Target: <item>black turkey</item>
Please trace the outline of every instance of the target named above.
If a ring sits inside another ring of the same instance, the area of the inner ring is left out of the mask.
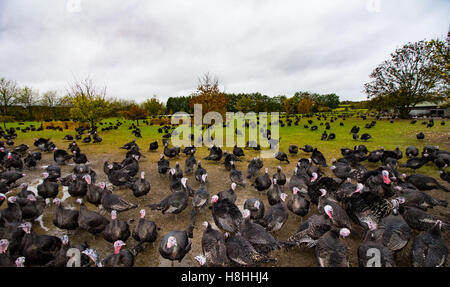
[[[442,267],[446,266],[448,255],[448,249],[445,241],[441,237],[441,221],[437,221],[426,233],[416,236],[414,240],[411,252],[411,260],[412,266],[417,267]]]

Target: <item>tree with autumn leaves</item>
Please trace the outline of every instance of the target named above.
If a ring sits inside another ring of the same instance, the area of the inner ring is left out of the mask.
[[[224,92],[221,91],[219,87],[219,82],[217,78],[212,78],[207,72],[203,77],[199,79],[197,90],[191,96],[190,102],[190,106],[193,110],[195,104],[202,104],[202,117],[207,113],[212,111],[220,113],[224,118],[226,111],[227,113],[228,100]]]
[[[436,104],[448,101],[450,92],[449,87],[450,82],[449,78],[450,70],[450,48],[449,50],[450,37],[445,41],[438,39],[430,41],[423,40],[418,42],[408,43],[402,47],[397,49],[391,54],[389,59],[385,61],[375,68],[370,75],[371,81],[364,85],[365,92],[370,100],[371,98],[370,106],[379,109],[387,109],[391,108],[402,118],[408,118],[412,108],[423,102],[432,102]]]
[[[128,110],[123,113],[124,117],[127,119],[135,121],[139,127],[139,120],[144,119],[146,119],[148,115],[148,111],[139,107],[138,105],[132,105]]]
[[[313,108],[314,102],[309,98],[306,97],[302,99],[298,102],[297,109],[298,113],[302,114],[306,114],[311,113]]]

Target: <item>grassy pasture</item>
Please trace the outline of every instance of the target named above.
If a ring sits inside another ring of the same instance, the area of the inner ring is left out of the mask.
[[[280,150],[287,153],[290,144],[295,144],[300,147],[306,144],[316,147],[325,155],[328,163],[333,158],[341,157],[340,149],[344,147],[352,148],[359,144],[365,144],[369,150],[377,149],[383,146],[386,150],[393,150],[398,144],[403,153],[406,147],[412,145],[416,146],[421,150],[424,145],[434,145],[446,150],[450,150],[450,124],[447,119],[445,126],[440,124],[441,120],[435,122],[434,127],[428,128],[419,121],[415,124],[410,124],[410,120],[395,120],[393,124],[386,120],[378,120],[373,128],[367,129],[363,127],[373,119],[348,118],[344,120],[340,119],[330,124],[331,128],[326,133],[336,133],[336,140],[321,141],[321,135],[325,129],[325,125],[320,126],[320,122],[326,123],[325,119],[319,122],[316,118],[302,118],[297,126],[279,126]],[[116,151],[122,145],[134,138],[129,127],[134,121],[116,118],[110,118],[102,121],[103,125],[98,125],[98,133],[104,140],[99,144],[90,144],[79,143],[83,152],[87,154],[108,154]],[[58,147],[67,148],[68,141],[62,139],[67,134],[75,135],[74,126],[69,123],[69,129],[61,131],[47,130],[36,132],[29,131],[25,133],[17,131],[18,137],[15,144],[23,143],[32,145],[34,138],[39,137],[50,138]],[[161,139],[163,134],[158,133],[159,124],[147,125],[141,121],[139,127],[141,131],[142,138],[136,138],[136,141],[143,151],[147,151],[150,142]],[[368,133],[373,137],[367,141],[353,140],[350,130],[353,125],[361,126],[359,134]],[[101,131],[105,124],[110,122],[114,124],[118,120],[124,123],[117,130]],[[423,173],[436,176],[436,167],[430,163],[418,170]],[[22,126],[17,123],[7,123],[7,128],[14,127],[22,128],[32,125],[39,128],[40,122],[26,122]],[[416,140],[416,134],[421,131],[425,134],[425,140]],[[303,127],[306,123],[310,127],[317,124],[318,128],[315,132]],[[199,155],[208,154],[206,146],[198,149]],[[259,152],[250,150],[248,154],[258,156]],[[246,141],[247,141],[250,128],[246,128]],[[314,120],[312,125],[306,122],[310,119]],[[224,150],[231,150],[233,147],[223,147]],[[297,156],[308,156],[301,152]],[[340,126],[340,122],[344,122],[344,126]],[[222,143],[226,144],[225,137]],[[405,161],[404,157],[401,162]]]

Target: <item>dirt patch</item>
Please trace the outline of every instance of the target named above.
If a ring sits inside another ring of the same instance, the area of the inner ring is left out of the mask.
[[[161,176],[157,171],[157,162],[159,158],[160,152],[143,152],[146,156],[140,160],[140,170],[145,171],[146,177],[151,182],[151,190],[149,194],[139,198],[134,197],[131,190],[114,188],[114,192],[129,201],[138,205],[138,208],[121,213],[117,216],[122,220],[135,219],[129,228],[133,229],[139,217],[139,209],[145,208],[147,217],[155,222],[160,229],[156,243],[147,245],[142,253],[137,256],[134,266],[172,266],[172,262],[162,258],[157,250],[159,242],[163,235],[172,230],[184,230],[188,225],[192,204],[190,199],[189,206],[180,214],[176,215],[168,214],[164,215],[157,211],[152,211],[144,206],[148,204],[158,202],[169,194],[169,179],[165,176]],[[56,235],[68,234],[72,242],[76,244],[87,241],[92,248],[97,248],[101,259],[113,251],[113,244],[104,240],[101,234],[95,236],[82,230],[78,230],[66,232],[55,227],[52,223],[52,219],[55,206],[52,204],[45,209],[43,218],[44,226],[50,230],[46,232],[37,222],[33,223],[33,228],[37,233]],[[313,249],[298,247],[287,252],[282,250],[274,252],[272,255],[278,259],[277,263],[268,264],[264,266],[287,266],[296,267],[319,266]],[[210,209],[203,209],[197,218],[191,250],[180,263],[174,261],[173,266],[199,266],[193,257],[202,253],[201,240],[203,231],[201,223],[207,221],[214,225]],[[211,196],[229,188],[231,183],[227,171],[223,165],[209,162],[202,160],[202,165],[208,170],[208,182],[207,187]],[[125,156],[126,151],[122,150],[114,152],[94,155],[88,154],[89,164],[97,173],[97,182],[103,181],[108,182],[103,170],[103,161],[121,161]],[[284,240],[294,234],[300,223],[312,215],[317,213],[317,205],[312,205],[309,214],[303,219],[291,213],[285,226],[278,232],[274,233],[275,239]],[[25,170],[26,176],[17,183],[28,182],[33,189],[38,184],[45,167],[53,162],[52,153],[43,154],[43,158],[33,170]],[[346,241],[349,249],[350,261],[350,266],[358,266],[357,250],[363,239],[364,233],[361,227],[353,224],[354,230]],[[267,209],[269,208],[266,192],[259,192],[247,182],[246,188],[238,187],[237,192],[237,205],[242,210],[244,201],[252,196],[262,199]],[[410,250],[414,236],[420,233],[414,232],[407,247],[396,255],[398,266],[410,266]],[[299,157],[309,157],[308,155],[300,152],[298,157],[293,157],[290,164],[281,164],[284,172],[289,178]],[[274,174],[279,163],[276,159],[264,159],[264,167],[269,168],[270,175]],[[440,190],[431,190],[429,194],[439,199],[450,201],[450,193],[446,193]],[[75,164],[71,163],[61,167],[63,177],[71,173]],[[64,202],[65,207],[80,208],[73,197],[69,197]],[[194,174],[186,175],[189,185],[196,189],[201,185],[195,181]],[[180,157],[170,160],[170,165],[175,167],[175,162],[179,161],[184,170],[186,156],[182,155]],[[448,208],[436,207],[429,212],[438,216],[442,213],[449,213]],[[237,162],[237,168],[246,175],[248,161]],[[196,158],[201,159],[206,156],[207,149],[200,149],[196,154]],[[137,243],[131,236],[126,243],[126,248],[131,248]],[[259,154],[254,151],[245,151],[246,158],[250,159]],[[450,242],[449,233],[445,232],[443,237],[447,244]],[[96,210],[96,206],[86,203],[90,210]],[[60,186],[59,198],[63,198],[63,190]],[[324,172],[332,175],[328,167]],[[19,189],[15,189],[9,195],[17,193]],[[375,167],[368,164],[369,169]],[[288,195],[292,194],[288,191]]]

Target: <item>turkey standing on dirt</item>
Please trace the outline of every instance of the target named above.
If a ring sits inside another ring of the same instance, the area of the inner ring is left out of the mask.
[[[298,146],[296,145],[290,145],[289,148],[289,150],[288,150],[291,156],[292,155],[296,155],[298,152]]]
[[[33,145],[37,147],[38,147],[39,150],[44,151],[48,151],[48,149],[50,138],[47,139],[41,138],[38,139],[36,138],[35,137]]]
[[[446,192],[450,192],[450,190],[444,186],[440,184],[437,180],[432,177],[421,174],[416,173],[408,176],[406,174],[402,174],[402,179],[403,177],[404,182],[413,184],[413,185],[417,187],[417,189],[422,190],[442,189]]]
[[[268,201],[271,206],[276,204],[280,202],[281,200],[280,196],[282,192],[281,188],[280,187],[277,183],[277,179],[273,179],[273,184],[271,188],[267,191],[267,195]]]
[[[296,167],[289,181],[289,188],[292,190],[296,187],[301,190],[307,190],[308,188],[308,181],[313,182],[317,179],[317,174],[313,172],[313,176],[309,181],[309,176],[304,172],[299,172],[299,168],[297,167]]]
[[[277,180],[277,184],[281,186],[284,186],[286,183],[286,176],[282,171],[281,167],[279,165],[277,168],[277,172],[274,174],[272,178]]]
[[[21,191],[15,195],[19,198],[27,198],[27,196],[31,194],[31,195],[35,195],[35,192],[28,190],[28,185],[27,183],[23,183],[20,185]],[[1,203],[0,205],[1,207]],[[3,199],[4,201],[4,198]]]
[[[199,189],[194,192],[192,200],[193,207],[191,213],[191,224],[195,226],[195,219],[197,215],[200,210],[201,209],[208,205],[208,203],[210,196],[206,186],[206,182],[207,174],[203,174],[205,175],[202,175],[202,183]]]
[[[134,154],[129,157],[128,157],[120,164],[124,167],[121,170],[128,174],[128,175],[130,178],[136,176],[139,170],[139,160],[140,156]]]
[[[128,174],[126,170],[123,169],[113,170],[113,166],[114,165],[111,164],[107,165],[108,170],[107,177],[108,175],[108,180],[115,186],[120,187],[125,186],[129,186],[132,182],[132,177]]]
[[[316,149],[318,148],[314,148],[314,149],[311,156],[312,161],[317,165],[320,165],[324,167],[327,167],[326,160],[324,156],[321,152]]]
[[[132,235],[135,240],[139,242],[153,242],[157,239],[158,229],[156,225],[153,221],[145,219],[145,213],[146,215],[145,209],[141,209],[140,212],[140,218],[138,222],[135,226],[133,230]]]
[[[408,146],[406,149],[405,154],[408,158],[415,157],[417,157],[419,153],[419,151],[417,147],[413,146]]]
[[[265,174],[260,176],[256,177],[254,184],[251,185],[254,186],[258,191],[262,191],[266,190],[271,187],[272,182],[268,173],[268,168],[265,169]]]
[[[395,259],[394,258],[394,253],[390,249],[383,245],[382,241],[376,239],[372,230],[369,230],[366,234],[364,241],[358,248],[358,257],[359,267],[396,267]]]
[[[142,171],[139,179],[135,181],[134,182],[130,187],[135,197],[139,197],[148,194],[151,189],[150,181],[149,183],[145,178],[145,173],[146,172]]]
[[[67,263],[70,258],[67,254],[69,250],[69,249],[74,248],[78,249],[80,252],[84,251],[85,250],[89,247],[86,241],[79,245],[74,245],[69,241],[69,237],[65,234],[64,235],[60,237],[62,244],[61,248],[59,250],[55,256],[55,258],[43,266],[46,267],[67,267]],[[82,253],[81,253],[80,260],[80,266],[82,266],[89,263],[89,257]]]
[[[303,151],[307,153],[313,152],[314,148],[310,145],[305,145],[300,149]]]
[[[250,179],[252,177],[256,176],[256,175],[262,166],[259,162],[257,158],[253,158],[252,162],[251,160],[248,166],[247,177],[247,179]]]
[[[164,146],[164,150],[163,151],[164,155],[170,158],[173,158],[179,155],[180,149],[175,147],[171,148],[168,147],[168,143],[167,142]]]
[[[225,232],[237,233],[240,225],[242,221],[242,215],[239,209],[233,202],[226,198],[221,200],[218,195],[214,195],[211,199],[212,209],[212,215],[216,226],[223,230],[227,231]]]
[[[340,228],[344,228],[351,229],[351,222],[349,217],[346,212],[339,204],[335,199],[328,195],[326,189],[319,189],[323,193],[319,198],[318,205],[318,209],[319,213],[327,213],[327,214],[335,226]],[[326,209],[325,208],[326,206],[330,206]]]
[[[202,181],[202,175],[207,174],[206,168],[205,170],[201,165],[200,159],[197,163],[197,169],[195,171],[195,179],[199,182],[201,183]]]
[[[232,168],[231,162],[242,161],[239,158],[231,153],[229,153],[226,151],[224,151],[224,165],[227,170],[230,171]]]
[[[98,213],[97,212],[88,210],[86,206],[83,202],[82,199],[77,199],[77,203],[81,204],[80,205],[79,215],[78,219],[78,223],[79,227],[87,231],[92,234],[102,233],[105,228],[105,227],[109,222],[110,221]]]
[[[423,192],[416,189],[408,188],[406,187],[404,188],[400,186],[397,186],[393,188],[396,190],[396,194],[406,199],[404,205],[409,206],[413,206],[422,209],[426,211],[428,208],[432,208],[436,205],[446,207],[448,206],[448,202],[444,200],[438,200],[434,198],[428,194]]]
[[[244,203],[244,209],[248,209],[250,212],[250,218],[255,220],[260,219],[262,219],[264,217],[265,209],[263,201],[257,198],[248,198]]]
[[[376,239],[381,241],[384,245],[394,252],[400,250],[405,247],[409,240],[411,235],[411,229],[404,219],[400,214],[391,214],[381,220],[382,221],[378,224],[378,228],[373,231]]]
[[[440,176],[441,179],[449,183],[450,183],[450,172],[446,172],[439,170],[438,172]]]
[[[12,196],[7,199],[7,207],[3,209],[0,210],[0,219],[4,219],[10,223],[16,222],[18,223],[22,221],[22,211],[21,211],[19,203],[17,201],[15,196]]]
[[[416,157],[406,160],[408,161],[404,164],[401,164],[400,167],[404,167],[412,169],[415,171],[423,166],[430,161],[428,157],[424,157],[418,158],[420,157]]]
[[[331,168],[331,169],[334,175],[339,178],[342,179],[350,178],[354,177],[353,172],[353,170],[350,164],[348,164],[340,162],[335,162]]]
[[[289,212],[287,208],[286,201],[287,194],[283,193],[280,195],[281,201],[270,208],[262,219],[254,221],[264,227],[265,227],[267,231],[271,232],[280,230],[287,220],[289,215]]]
[[[412,228],[416,230],[424,231],[428,230],[434,226],[436,222],[441,221],[441,219],[433,215],[427,213],[421,209],[411,206],[403,206],[399,210],[407,224]],[[446,223],[441,223],[442,230],[450,230],[450,225]]]
[[[193,226],[190,224],[186,230],[178,231],[171,231],[166,234],[162,237],[158,248],[160,255],[164,258],[172,261],[177,260],[180,262],[184,257],[191,249],[192,241],[189,239],[193,237]]]
[[[228,199],[232,202],[235,203],[237,196],[235,192],[236,187],[236,183],[232,182],[231,185],[230,189],[229,189],[225,191],[219,192],[218,195],[220,200],[223,199],[227,198]]]
[[[26,198],[22,198],[16,197],[17,201],[18,202],[21,209],[22,215],[22,220],[30,221],[35,220],[40,221],[36,218],[39,218],[43,213],[46,205],[45,201],[42,197],[33,195],[34,194],[29,194]]]
[[[87,191],[87,183],[85,179],[86,175],[81,178],[81,179],[76,176],[77,175],[72,174],[72,178],[68,186],[68,193],[73,197],[83,197],[86,195]]]
[[[29,150],[28,155],[25,159],[24,157],[24,162],[25,166],[31,169],[31,168],[36,166],[37,162],[37,161],[33,156],[31,152]]]
[[[196,150],[196,147],[193,145],[189,146],[187,146],[183,149],[182,153],[183,153],[187,156],[191,154],[195,154]]]
[[[189,157],[186,159],[185,164],[185,173],[188,174],[192,173],[195,165],[196,165],[197,161],[194,156],[194,153],[191,153]]]
[[[239,147],[237,147],[236,143],[233,149],[233,154],[236,156],[240,157],[245,156],[243,149]]]
[[[169,178],[171,181],[175,179],[173,178],[177,178],[179,179],[183,178],[183,172],[180,166],[178,161],[177,161],[174,168],[170,170]]]
[[[110,222],[106,225],[104,230],[103,231],[103,237],[106,241],[113,242],[114,242],[118,240],[126,241],[129,237],[131,233],[130,232],[129,225],[127,222],[119,220],[117,217],[117,213],[114,209],[111,212],[111,218]]]
[[[101,183],[100,187],[102,188],[101,199],[101,205],[106,211],[110,212],[114,210],[118,212],[122,212],[127,210],[132,209],[137,207],[137,205],[131,203],[125,200],[119,196],[115,194],[114,194],[104,186]]]
[[[59,187],[58,183],[52,181],[48,178],[49,174],[46,172],[42,173],[43,178],[43,182],[42,183],[37,185],[37,194],[42,197],[46,199],[46,203],[49,203],[51,197],[53,199],[57,197],[59,191]]]
[[[59,165],[63,165],[74,156],[67,153],[67,151],[61,149],[57,149],[55,146],[53,156],[54,157],[54,161]]]
[[[1,239],[0,242],[0,267],[11,267],[15,266],[13,261],[11,257],[8,253],[9,240],[7,239]]]
[[[1,173],[0,174],[0,181],[7,185],[9,185],[11,186],[19,179],[26,176],[27,175],[13,170],[8,170]]]
[[[412,266],[417,267],[442,267],[446,266],[448,255],[448,249],[445,241],[441,237],[441,227],[442,222],[439,221],[434,224],[434,226],[425,233],[415,237],[414,242],[412,247],[411,256]]]
[[[290,163],[288,159],[288,155],[287,157],[286,153],[282,152],[278,152],[275,154],[275,158],[282,162],[285,161],[289,164]]]
[[[61,176],[61,168],[57,165],[48,165],[46,169],[46,171],[48,174],[48,178],[50,181],[54,181],[56,182]]]
[[[191,186],[187,183],[188,178],[184,177],[185,178],[175,178],[170,184],[170,188],[171,192],[185,192],[190,196],[192,196],[193,192],[193,190]]]
[[[274,250],[280,249],[283,245],[278,241],[267,231],[260,225],[256,223],[251,222],[250,217],[250,212],[248,209],[244,209],[243,214],[243,220],[240,226],[239,232],[243,237],[249,241],[258,253],[266,254]]]
[[[138,145],[135,143],[135,139],[134,138],[131,142],[127,143],[121,147],[119,148],[122,149],[130,150],[132,147]]]
[[[148,207],[152,210],[158,210],[162,212],[162,214],[169,213],[174,214],[178,214],[180,213],[187,207],[189,198],[188,193],[184,191],[176,191],[178,192],[173,192],[170,194],[168,196],[158,203],[146,205]]]
[[[101,198],[102,190],[103,190],[100,186],[96,186],[96,185],[92,183],[90,174],[86,174],[83,178],[84,178],[87,184],[86,200],[90,203],[95,205],[98,206],[101,202]],[[101,186],[105,185],[104,181],[99,183]]]
[[[344,241],[341,240],[341,236],[343,238],[349,237],[351,231],[346,228],[339,229],[333,228],[330,230],[317,240],[315,251],[316,256],[321,267],[349,267],[349,261],[348,248]]]
[[[310,202],[302,195],[307,193],[308,192],[299,190],[296,186],[293,189],[293,194],[292,198],[288,200],[287,205],[288,209],[293,213],[299,216],[303,217],[307,215],[309,211],[310,206]]]
[[[87,163],[88,160],[87,159],[86,154],[80,153],[76,151],[74,151],[73,154],[73,161],[78,164],[83,164]]]
[[[73,230],[77,229],[79,225],[78,224],[79,211],[77,210],[65,209],[62,204],[61,200],[59,198],[55,198],[52,202],[56,205],[55,210],[53,216],[53,224],[60,229]]]
[[[332,228],[333,224],[332,224],[331,220],[326,213],[321,215],[317,214],[311,216],[304,222],[300,224],[295,234],[289,237],[288,242],[292,242],[299,246],[301,244],[306,242],[306,246],[310,248],[315,246],[319,238]]]
[[[60,238],[54,236],[44,235],[38,235],[32,232],[32,226],[30,222],[25,222],[17,227],[20,228],[25,232],[25,234],[21,241],[21,250],[20,254],[27,258],[27,264],[34,265],[43,265],[54,259],[62,244],[62,242]]]
[[[245,187],[245,185],[243,182],[242,172],[236,168],[234,161],[230,161],[231,169],[231,170],[229,174],[230,180],[234,183],[243,187]]]
[[[203,256],[198,257],[194,258],[201,263],[202,267],[204,265],[218,267],[227,267],[230,263],[227,254],[225,243],[225,238],[223,233],[218,230],[211,228],[213,227],[206,221],[202,223],[204,229],[201,243],[202,247]]]
[[[160,160],[158,162],[158,172],[161,176],[161,174],[166,174],[169,169],[170,171],[170,165],[169,161],[165,159],[163,154],[160,155]]]
[[[216,147],[215,144],[210,150],[210,154],[206,157],[203,159],[208,160],[212,160],[217,162],[222,158],[223,154],[222,149],[220,147]]]
[[[261,263],[276,262],[277,260],[266,255],[258,253],[248,240],[247,240],[239,233],[238,233],[231,237],[228,231],[225,235],[225,244],[228,257],[234,265],[239,266],[255,266]]]
[[[18,154],[14,153],[8,152],[6,160],[5,158],[3,164],[4,168],[9,169],[13,168],[15,169],[22,170],[23,166],[23,162],[21,158]]]
[[[156,141],[151,143],[150,143],[149,147],[149,151],[154,151],[158,149],[158,141]]]
[[[119,240],[114,243],[114,254],[109,254],[106,258],[102,260],[102,266],[107,267],[133,267],[134,265],[135,258],[140,251],[142,250],[142,246],[139,244],[129,251],[129,249],[121,250],[121,246],[127,245],[123,241]]]

